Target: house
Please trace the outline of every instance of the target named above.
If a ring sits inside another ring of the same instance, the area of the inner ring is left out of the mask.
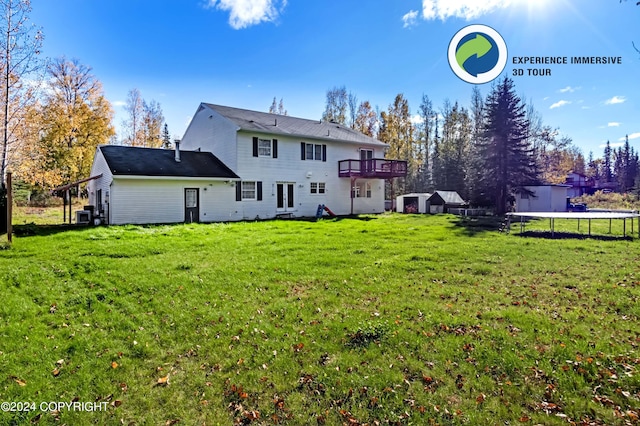
[[[430,208],[430,213],[434,214],[437,213],[448,213],[450,209],[457,208],[461,208],[469,205],[466,203],[456,191],[436,191],[428,200]]]
[[[556,184],[551,184],[547,185],[535,185],[525,186],[516,190],[515,201],[515,206],[516,212],[565,212],[567,209],[567,192],[570,185]]]
[[[182,139],[182,148],[212,152],[241,178],[236,187],[237,195],[229,220],[266,219],[280,216],[315,217],[318,205],[324,204],[338,215],[370,213],[382,213],[384,209],[384,179],[406,176],[407,166],[405,161],[383,159],[388,145],[341,124],[266,113],[206,103],[201,103]]]
[[[586,194],[591,194],[595,191],[593,190],[594,182],[585,175],[577,172],[571,172],[566,176],[565,184],[569,186],[567,190],[567,197],[572,198],[579,197]]]
[[[114,224],[135,224],[216,221],[229,220],[229,213],[227,207],[235,201],[235,182],[240,178],[215,156],[208,152],[180,151],[179,142],[175,151],[171,150],[109,145],[97,147],[90,175],[98,177],[88,182],[89,202],[95,209],[95,216],[105,223]]]
[[[280,217],[315,217],[319,205],[325,204],[337,215],[384,212],[384,180],[407,175],[407,161],[383,159],[388,145],[340,124],[292,117],[203,103],[199,107],[175,151],[168,150],[114,146],[99,146],[94,159],[92,176],[103,175],[89,182],[90,201],[104,220],[112,224],[137,223],[208,222],[265,219]]]

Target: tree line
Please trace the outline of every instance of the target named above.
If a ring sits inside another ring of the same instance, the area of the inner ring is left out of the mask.
[[[423,95],[416,114],[412,114],[408,101],[403,94],[398,94],[386,110],[373,109],[369,101],[358,102],[356,95],[348,91],[344,85],[327,90],[323,120],[340,123],[388,144],[387,158],[405,160],[408,164],[408,176],[398,181],[396,190],[403,193],[448,190],[456,191],[465,199],[476,205],[494,207],[499,214],[507,210],[515,192],[526,185],[564,183],[569,172],[580,173],[606,187],[614,187],[623,192],[640,189],[638,155],[628,143],[616,150],[605,148],[604,159],[593,160],[593,153],[589,154],[588,164],[579,148],[573,144],[571,138],[560,133],[558,129],[544,124],[541,116],[531,104],[527,105],[516,93],[514,82],[507,76],[492,84],[489,94],[483,97],[478,87],[474,85],[468,106],[447,99],[438,109],[427,95]]]
[[[127,115],[122,124],[122,134],[118,138],[113,121],[114,113],[113,106],[106,98],[101,84],[90,67],[66,58],[40,58],[44,38],[41,30],[32,26],[29,21],[31,5],[29,0],[0,0],[0,84],[2,89],[0,95],[1,138],[0,143],[0,175],[4,183],[7,169],[14,171],[16,179],[42,190],[88,177],[97,145],[111,143],[138,146],[171,148],[171,141],[160,104],[154,100],[146,102],[138,89],[130,89],[124,108]]]

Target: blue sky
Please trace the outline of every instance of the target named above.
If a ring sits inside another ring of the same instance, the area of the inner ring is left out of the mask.
[[[635,1],[601,0],[378,0],[356,1],[333,0],[32,0],[31,22],[42,28],[45,36],[43,54],[48,57],[65,56],[93,68],[116,112],[116,126],[124,120],[123,104],[130,89],[138,88],[145,99],[159,101],[172,134],[180,137],[201,101],[266,111],[274,98],[282,99],[290,115],[313,119],[321,118],[327,89],[343,85],[361,100],[367,100],[384,111],[398,93],[404,93],[415,115],[423,93],[429,96],[438,109],[446,98],[468,106],[472,87],[453,74],[447,60],[447,44],[458,30],[470,24],[485,24],[497,30],[505,39],[510,57],[504,72],[510,75],[514,68],[526,68],[511,62],[513,56],[622,56],[622,65],[551,65],[532,68],[551,68],[551,76],[539,77],[527,76],[513,77],[518,93],[541,113],[544,123],[557,128],[585,152],[601,156],[603,142],[620,143],[627,134],[635,148],[640,150],[640,54],[632,47],[632,40],[640,48],[640,8]],[[483,96],[490,91],[490,83],[479,86]]]

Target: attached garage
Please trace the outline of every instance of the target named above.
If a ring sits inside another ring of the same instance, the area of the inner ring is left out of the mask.
[[[104,223],[115,224],[139,224],[193,222],[212,222],[229,220],[229,206],[235,202],[236,182],[240,178],[211,153],[204,152],[157,149],[108,145],[99,147],[96,152],[92,169],[92,176],[102,174],[100,178],[91,181],[88,186],[90,204],[95,206],[95,217]]]

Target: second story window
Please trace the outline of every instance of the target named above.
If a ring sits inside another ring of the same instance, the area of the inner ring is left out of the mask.
[[[263,157],[271,157],[271,153],[272,149],[271,140],[267,139],[258,139],[258,156]]]
[[[253,157],[278,158],[278,139],[268,139],[253,137]]]
[[[327,146],[324,144],[313,144],[309,143],[301,142],[301,160],[310,160],[321,161],[326,162],[327,154]]]

